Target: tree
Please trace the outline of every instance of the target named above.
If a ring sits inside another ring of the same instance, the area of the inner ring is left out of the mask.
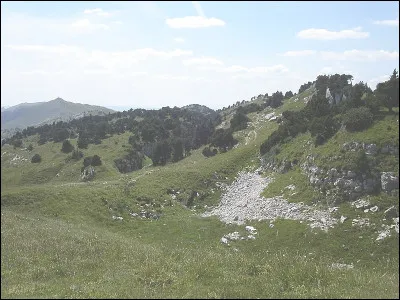
[[[354,107],[358,107],[362,105],[363,103],[362,97],[366,91],[366,88],[363,82],[362,82],[355,84],[352,88],[352,99],[353,105]]]
[[[306,90],[310,87],[311,87],[312,83],[312,82],[309,81],[308,83],[304,83],[304,84],[300,86],[298,93],[299,94]]]
[[[69,153],[73,151],[74,149],[73,145],[71,144],[69,140],[64,140],[62,146],[61,151],[64,153]]]
[[[392,74],[389,80],[378,84],[376,88],[375,92],[378,98],[382,104],[383,105],[388,108],[389,112],[393,112],[393,107],[399,107],[399,80],[397,70],[395,69]]]
[[[41,156],[39,154],[35,154],[31,159],[32,164],[33,163],[37,163],[41,162]]]
[[[293,97],[293,92],[291,91],[287,91],[289,92],[286,92],[284,97],[285,99]]]
[[[366,106],[367,107],[370,109],[373,114],[376,114],[378,111],[379,113],[380,105],[379,101],[377,98],[375,94],[367,94],[365,98]]]
[[[167,140],[163,140],[165,141],[159,142],[157,143],[151,158],[153,162],[153,165],[165,165],[166,163],[169,159],[171,154],[171,150],[170,145],[169,145]]]
[[[273,93],[270,99],[269,98],[270,102],[269,105],[274,108],[275,108],[279,107],[282,103],[282,101],[284,98],[283,93],[280,91],[276,91],[278,92]]]
[[[92,157],[90,156],[86,157],[85,157],[83,161],[84,168],[92,164]]]
[[[42,145],[46,143],[47,141],[47,139],[45,135],[41,134],[40,134],[38,142],[38,145]]]
[[[68,129],[64,128],[58,128],[54,130],[53,135],[53,141],[56,142],[60,142],[70,137],[68,136],[70,135]]]
[[[78,148],[81,149],[86,149],[88,146],[88,139],[84,137],[79,136],[77,143]]]
[[[72,152],[71,157],[72,159],[77,160],[81,159],[83,157],[83,153],[77,149],[74,149]]]
[[[238,141],[233,137],[231,129],[225,130],[221,128],[216,131],[215,132],[211,138],[211,145],[219,148],[220,150],[225,151],[230,148],[234,146]]]
[[[238,110],[230,121],[230,127],[232,128],[233,132],[245,129],[247,128],[247,124],[250,120],[245,114]]]
[[[182,159],[183,159],[183,155],[184,149],[182,140],[178,138],[172,142],[173,152],[173,161],[176,162]]]
[[[101,159],[98,155],[94,155],[91,160],[91,165],[94,166],[100,166],[102,164]]]
[[[104,139],[106,135],[108,128],[108,122],[104,121],[103,121],[97,125],[96,128],[95,135],[100,139]]]
[[[33,146],[31,143],[27,148],[28,151],[32,151],[33,150]]]
[[[12,144],[14,147],[14,149],[18,147],[22,147],[22,141],[21,139],[17,139],[13,141]]]

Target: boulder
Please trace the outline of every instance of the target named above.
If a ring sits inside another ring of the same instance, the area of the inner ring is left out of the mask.
[[[226,235],[225,234],[223,238],[225,238],[232,241],[234,240],[238,240],[240,239],[240,235],[239,232],[232,232],[234,233],[230,233]]]
[[[387,193],[388,193],[395,189],[399,189],[399,180],[398,176],[395,176],[393,172],[382,172],[381,177],[381,186],[383,191]]]
[[[81,179],[84,181],[88,181],[93,179],[95,175],[95,171],[94,167],[90,166],[86,167],[83,171],[81,175]]]
[[[252,226],[247,226],[245,227],[246,231],[247,231],[251,234],[257,234],[256,229]]]
[[[364,149],[366,154],[369,155],[376,155],[378,151],[376,144],[364,144]]]
[[[228,239],[227,239],[224,237],[222,237],[220,241],[220,242],[224,244],[228,244]]]
[[[370,208],[370,211],[373,212],[377,212],[378,210],[378,206],[374,206]]]

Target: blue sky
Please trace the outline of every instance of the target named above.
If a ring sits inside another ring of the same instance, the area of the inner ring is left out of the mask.
[[[365,81],[373,88],[378,82],[386,80],[399,63],[399,2],[260,2],[256,1],[236,2],[133,2],[125,1],[103,2],[23,2],[1,1],[1,92],[2,106],[9,106],[24,102],[48,101],[60,97],[68,101],[106,106],[157,108],[164,106],[181,106],[192,103],[203,104],[215,109],[243,100],[248,100],[254,95],[291,90],[296,93],[302,83],[315,80],[318,74],[344,73],[353,75],[355,82]]]

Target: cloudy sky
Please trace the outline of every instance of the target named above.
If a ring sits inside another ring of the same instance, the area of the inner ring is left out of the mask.
[[[320,74],[344,73],[353,75],[356,82],[365,81],[374,89],[377,82],[386,80],[399,63],[399,2],[215,2],[86,2],[82,1],[70,2],[13,2],[1,1],[1,106],[10,106],[25,102],[47,101],[60,97],[68,101],[113,107],[154,108],[180,106],[192,103],[203,104],[215,109],[243,100],[248,100],[254,95],[291,90],[296,93],[300,85],[313,80]]]

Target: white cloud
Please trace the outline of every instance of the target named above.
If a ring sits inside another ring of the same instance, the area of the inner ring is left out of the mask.
[[[86,19],[82,19],[76,21],[71,24],[71,29],[79,33],[92,33],[92,32],[100,29],[103,30],[109,30],[110,28],[108,25],[104,24],[100,24],[92,23],[90,20]]]
[[[188,16],[177,18],[167,18],[166,23],[169,27],[174,28],[200,28],[216,26],[225,26],[225,21],[215,18],[207,18],[204,13],[200,4],[198,1],[192,1],[192,3],[198,15],[199,16]]]
[[[209,57],[203,57],[199,58],[195,58],[182,61],[184,65],[189,66],[196,66],[198,70],[207,71],[211,71],[219,73],[235,73],[240,75],[234,75],[233,78],[240,77],[252,77],[260,75],[270,74],[284,73],[288,71],[288,68],[281,64],[267,67],[263,66],[253,67],[248,67],[237,65],[228,66],[224,66],[223,62],[217,59]]]
[[[143,48],[130,51],[111,52],[103,51],[96,51],[86,52],[86,59],[82,59],[82,65],[97,66],[104,68],[109,69],[116,71],[123,69],[128,70],[131,66],[140,62],[145,61],[153,57],[163,59],[170,59],[176,57],[184,56],[188,56],[192,55],[192,51],[178,49],[170,51],[161,51],[150,48]]]
[[[87,68],[90,70],[94,67],[97,67],[109,69],[116,71],[120,69],[127,69],[132,65],[142,61],[144,61],[152,57],[163,59],[169,59],[184,56],[189,56],[193,54],[191,50],[185,50],[177,49],[169,51],[162,51],[150,48],[145,48],[128,51],[99,51],[97,50],[89,51],[79,47],[64,45],[7,45],[6,47],[17,51],[34,52],[64,56],[65,60],[62,60],[49,56],[45,59],[55,59],[60,64],[64,63],[64,66],[68,67],[74,65],[75,65],[83,69]],[[98,70],[96,71],[88,71],[98,73],[102,71]]]
[[[397,26],[398,28],[399,24],[399,19],[397,18],[398,19],[390,20],[382,20],[374,21],[373,24],[380,25],[393,26]]]
[[[369,32],[363,32],[361,27],[357,27],[357,28],[339,31],[330,31],[326,29],[317,29],[313,28],[300,31],[297,35],[300,38],[305,39],[328,40],[351,39],[360,39],[369,37]]]
[[[257,73],[283,73],[288,71],[288,67],[287,69],[284,65],[279,64],[281,65],[276,65],[269,67],[258,67],[250,68],[249,67],[248,72]]]
[[[288,51],[280,55],[290,57],[306,56],[313,55],[317,53],[315,50],[302,50],[298,51]]]
[[[224,72],[247,72],[248,70],[248,68],[238,65],[233,65],[229,67],[223,69]]]
[[[263,66],[250,68],[239,66],[233,66],[228,68],[227,67],[225,71],[239,73],[232,76],[233,79],[249,79],[258,77],[265,78],[270,76],[271,75],[275,76],[279,74],[284,74],[288,72],[288,68],[283,65],[279,64],[281,65],[276,65],[268,67]]]
[[[177,29],[180,28],[202,28],[216,26],[224,26],[225,22],[222,20],[215,18],[207,18],[200,16],[185,16],[187,17],[178,18],[174,18],[166,19],[166,23],[169,27]]]
[[[399,56],[399,52],[395,51],[391,52],[383,50],[358,50],[355,49],[342,52],[326,52],[324,51],[320,52],[322,59],[331,60],[339,60],[360,61],[370,61],[393,60],[398,60]]]
[[[185,41],[183,38],[179,37],[175,38],[174,37],[174,41],[175,41],[179,43],[184,43]]]
[[[44,70],[33,70],[29,71],[23,71],[19,73],[22,75],[47,75],[51,74],[51,72]]]
[[[167,80],[173,80],[186,81],[190,79],[188,76],[183,76],[167,74],[161,74],[159,75],[154,75],[154,78],[158,79]]]
[[[101,16],[108,17],[112,15],[112,13],[104,11],[100,8],[97,8],[93,9],[88,9],[84,10],[84,14],[94,14],[98,16]]]
[[[199,58],[195,58],[184,60],[182,61],[184,65],[188,66],[195,65],[223,65],[223,62],[215,58],[209,57],[201,57]]]
[[[242,72],[258,74],[276,73],[280,73],[287,72],[288,70],[284,65],[280,64],[268,67],[261,66],[259,67],[254,67],[250,68],[237,65],[225,68],[223,71],[226,72]]]
[[[15,50],[19,51],[38,52],[49,53],[68,54],[75,53],[81,50],[79,49],[81,48],[74,46],[70,46],[62,44],[60,45],[54,45],[56,46],[50,45],[6,45],[6,47]]]

